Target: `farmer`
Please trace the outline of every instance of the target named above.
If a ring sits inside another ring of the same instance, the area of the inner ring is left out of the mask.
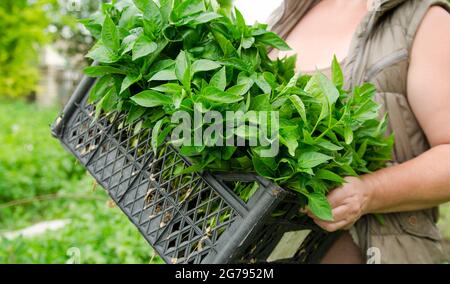
[[[364,263],[368,261],[386,263],[442,263],[448,260],[440,244],[440,235],[436,226],[438,205],[450,201],[450,6],[445,0],[321,0],[285,0],[284,4],[272,16],[272,30],[281,34],[300,57],[296,68],[304,73],[313,72],[317,68],[327,75],[331,74],[329,63],[335,54],[343,66],[348,90],[366,81],[374,83],[378,91],[377,98],[389,115],[389,131],[395,133],[394,159],[388,168],[358,178],[348,177],[345,185],[332,191],[327,197],[333,209],[334,222],[325,222],[308,213],[319,226],[328,231],[345,230],[324,257],[322,263]],[[382,213],[384,223],[377,220],[374,213]]]

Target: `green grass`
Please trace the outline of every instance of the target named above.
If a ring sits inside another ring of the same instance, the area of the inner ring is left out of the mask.
[[[74,246],[79,249],[81,263],[161,263],[160,259],[154,256],[151,248],[123,213],[116,207],[111,208],[108,195],[99,187],[93,190],[93,181],[69,154],[65,152],[57,140],[51,137],[49,126],[57,115],[57,109],[51,108],[41,109],[36,106],[20,102],[0,101],[0,232],[19,230],[40,222],[62,219],[70,219],[71,223],[62,229],[31,238],[21,238],[10,240],[0,237],[0,263],[65,263],[69,258],[67,251]]]
[[[441,230],[443,237],[450,242],[450,203],[448,203],[446,204],[441,206],[440,209],[440,218],[439,220],[438,225]]]

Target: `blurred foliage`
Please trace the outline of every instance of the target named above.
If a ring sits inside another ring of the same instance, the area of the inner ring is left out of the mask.
[[[92,37],[84,27],[78,22],[77,18],[84,18],[98,10],[100,4],[107,0],[36,0],[32,1],[24,0],[0,0],[0,75],[0,97],[16,98],[27,96],[36,91],[36,87],[39,79],[40,51],[45,44],[53,42],[57,48],[73,68],[83,68],[87,63],[84,57],[93,42]]]
[[[108,207],[108,197],[101,187],[92,192],[92,180],[87,177],[66,187],[59,191],[60,199],[29,203],[18,206],[21,210],[9,210],[14,208],[0,209],[0,214],[17,223],[7,222],[9,229],[20,229],[37,222],[29,222],[34,219],[33,214],[37,215],[42,220],[68,219],[72,221],[62,229],[55,231],[50,231],[42,235],[28,238],[21,237],[16,239],[10,240],[0,237],[0,263],[31,263],[52,264],[65,263],[69,258],[67,251],[73,247],[80,249],[81,263],[105,264],[114,263],[162,263],[158,257],[153,257],[152,249],[122,212],[117,208]],[[72,197],[74,190],[80,198],[76,199]],[[1,230],[5,229],[3,219],[0,223]],[[16,212],[10,216],[11,211]]]
[[[450,241],[450,203],[448,203],[441,206],[440,207],[440,216],[438,224],[439,228],[440,228],[444,238]]]
[[[56,116],[57,112],[53,110],[44,110],[40,112],[38,106],[22,103],[1,103],[0,119],[2,127],[0,129],[0,202],[5,202],[16,199],[24,198],[41,194],[49,194],[57,192],[61,188],[84,176],[84,170],[75,164],[75,159],[64,152],[58,142],[49,135],[48,125]],[[29,114],[38,114],[31,119]]]
[[[49,135],[49,125],[57,115],[57,109],[42,108],[21,102],[12,102],[0,100],[0,181],[0,263],[63,263],[68,261],[67,250],[72,247],[80,248],[82,263],[137,263],[162,262],[157,256],[152,259],[153,252],[151,248],[124,214],[117,207],[111,207],[110,198],[100,186],[93,190],[93,181],[68,153],[64,151],[58,141]],[[19,230],[40,222],[61,219],[68,219],[72,222],[62,229],[31,238],[21,238],[10,240],[1,237],[3,232]]]
[[[1,91],[0,96],[17,97],[28,95],[35,90],[35,86],[38,80],[38,51],[41,46],[49,40],[48,34],[44,31],[49,23],[46,11],[49,9],[49,4],[54,0],[37,0],[32,2],[25,0],[0,0],[0,89]]]
[[[100,8],[102,2],[108,2],[108,0],[57,0],[55,7],[50,13],[52,21],[48,28],[54,38],[56,47],[64,56],[70,60],[73,68],[81,69],[87,65],[89,61],[83,56],[86,54],[93,44],[93,38],[89,32],[79,21],[79,19],[83,19],[88,17],[97,12]]]

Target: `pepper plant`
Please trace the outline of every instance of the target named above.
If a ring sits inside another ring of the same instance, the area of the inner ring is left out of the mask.
[[[379,118],[379,106],[374,100],[375,88],[368,83],[345,91],[343,74],[336,60],[332,62],[333,72],[331,80],[319,72],[312,76],[295,73],[296,56],[272,60],[268,55],[270,49],[288,50],[289,46],[264,24],[247,25],[237,8],[231,15],[214,0],[122,0],[102,5],[102,12],[82,21],[98,41],[87,56],[98,63],[85,69],[86,75],[99,78],[90,93],[90,102],[96,105],[96,117],[113,112],[126,113],[126,119],[119,127],[132,127],[131,133],[147,128],[152,134],[152,146],[155,152],[163,143],[176,143],[168,138],[176,126],[170,119],[180,109],[188,113],[214,111],[224,114],[228,111],[276,111],[279,115],[279,131],[276,139],[280,144],[278,155],[269,158],[261,155],[264,146],[189,146],[179,146],[180,153],[189,158],[193,166],[180,172],[196,171],[255,172],[296,193],[303,204],[309,206],[313,213],[323,220],[332,220],[331,209],[326,198],[327,193],[344,182],[343,177],[360,175],[382,168],[391,157],[393,137],[385,137],[387,117]],[[244,131],[235,131],[233,135],[248,140],[254,130],[247,124]],[[251,193],[255,190],[251,187],[237,192]],[[203,123],[201,127],[206,128],[209,124]]]

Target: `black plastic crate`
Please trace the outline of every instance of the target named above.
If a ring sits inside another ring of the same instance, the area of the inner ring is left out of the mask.
[[[150,146],[151,132],[145,128],[134,134],[128,127],[120,127],[125,117],[119,113],[107,114],[94,121],[95,107],[87,103],[89,90],[96,81],[91,78],[84,78],[58,118],[52,126],[52,134],[59,139],[67,150],[73,154],[107,192],[155,250],[168,263],[265,263],[286,232],[305,230],[312,231],[301,245],[292,249],[290,257],[279,262],[311,263],[318,262],[337,235],[324,233],[307,218],[298,217],[299,207],[296,196],[263,178],[250,174],[193,174],[176,175],[175,171],[189,166],[189,162],[170,145],[163,145],[155,156]],[[248,183],[258,182],[258,189],[246,204],[229,187],[235,182]]]

